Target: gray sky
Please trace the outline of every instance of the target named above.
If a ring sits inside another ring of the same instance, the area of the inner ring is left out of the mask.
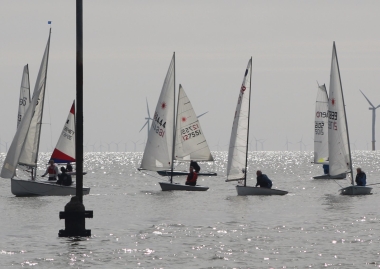
[[[146,131],[138,132],[144,123],[146,112],[145,98],[148,98],[151,116],[154,111],[173,52],[176,51],[176,82],[182,84],[190,99],[197,114],[209,111],[200,121],[211,149],[215,151],[218,140],[222,149],[227,149],[239,90],[248,60],[253,57],[251,117],[251,136],[254,148],[254,137],[268,140],[264,144],[264,150],[285,150],[286,137],[294,143],[288,147],[292,150],[299,150],[299,144],[295,144],[302,136],[308,151],[313,148],[314,110],[317,83],[329,85],[332,44],[336,41],[351,140],[358,149],[366,149],[371,140],[371,113],[368,109],[368,104],[359,91],[360,88],[376,106],[380,103],[380,40],[378,33],[380,1],[140,1],[99,1],[93,0],[84,2],[84,117],[85,143],[92,144],[102,142],[120,141],[119,150],[123,150],[127,141],[128,150],[134,149],[131,140],[143,142],[146,138]],[[75,1],[44,1],[40,0],[26,1],[2,0],[0,11],[1,54],[0,70],[1,76],[0,123],[2,127],[0,134],[1,142],[11,142],[16,129],[17,105],[23,65],[29,63],[31,85],[32,91],[48,36],[48,21],[52,20],[52,32],[44,116],[45,123],[41,140],[41,152],[55,145],[75,95]],[[137,149],[142,152],[144,145],[139,145]]]

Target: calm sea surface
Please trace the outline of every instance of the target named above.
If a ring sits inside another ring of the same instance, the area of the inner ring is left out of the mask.
[[[249,152],[249,185],[255,185],[255,171],[258,167],[273,180],[273,187],[289,191],[287,196],[237,197],[234,182],[225,183],[227,152],[213,152],[216,159],[215,165],[201,164],[202,170],[214,170],[220,175],[215,177],[200,177],[197,183],[211,187],[208,192],[162,192],[158,183],[167,179],[152,173],[148,175],[136,171],[143,153],[86,153],[85,158],[85,168],[88,172],[84,179],[85,185],[91,187],[91,194],[83,198],[86,209],[94,211],[94,219],[86,219],[86,228],[92,230],[92,237],[78,240],[57,237],[58,231],[64,228],[64,220],[59,220],[59,213],[71,197],[40,197],[18,198],[11,194],[9,180],[3,179],[0,186],[0,267],[73,268],[369,268],[380,267],[380,185],[374,185],[373,195],[352,197],[338,195],[339,185],[348,186],[349,180],[314,180],[310,177],[322,174],[322,166],[311,164],[312,152]],[[354,167],[359,166],[367,173],[367,184],[380,183],[380,152],[353,151]],[[50,154],[40,154],[41,168],[48,159]],[[185,182],[185,177],[176,177],[175,182]],[[1,165],[4,158],[4,152],[0,157]]]

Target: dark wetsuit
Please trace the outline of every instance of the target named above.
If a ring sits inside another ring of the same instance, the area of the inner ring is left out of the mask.
[[[261,175],[257,177],[257,182],[256,187],[259,186],[265,188],[271,188],[272,186],[272,182],[265,174],[261,174]]]
[[[362,171],[356,175],[356,177],[355,181],[357,184],[357,186],[365,186],[366,184],[366,174]]]

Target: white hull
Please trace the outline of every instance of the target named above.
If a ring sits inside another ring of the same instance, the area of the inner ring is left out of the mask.
[[[173,176],[187,176],[189,173],[189,171],[182,171],[174,170],[172,174],[171,171],[172,170],[165,170],[161,171],[157,171],[158,174],[162,176],[171,176],[169,175],[173,174]],[[217,176],[217,173],[213,172],[205,171],[206,172],[200,172],[196,174],[199,176]]]
[[[56,181],[41,181],[35,180],[37,181],[18,179],[11,179],[11,190],[14,195],[19,196],[59,196],[76,195],[76,185],[66,186],[59,185],[54,182]],[[83,187],[83,195],[89,194],[90,188]]]
[[[372,187],[360,186],[350,186],[345,188],[344,188],[340,190],[341,194],[344,195],[366,195],[371,194]]]
[[[344,173],[334,176],[332,176],[328,174],[319,176],[315,176],[312,178],[317,179],[345,179],[346,177],[346,173]]]
[[[198,185],[194,186],[185,185],[177,183],[163,182],[159,182],[160,185],[162,189],[162,191],[171,191],[175,190],[190,191],[206,191],[210,188],[209,187],[203,186]]]
[[[287,191],[266,188],[256,187],[243,186],[237,185],[236,187],[237,193],[239,196],[254,195],[284,195],[288,193]]]

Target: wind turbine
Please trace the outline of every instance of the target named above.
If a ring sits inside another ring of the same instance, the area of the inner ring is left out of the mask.
[[[125,144],[125,152],[127,152],[127,142],[123,143]]]
[[[255,138],[257,137],[253,136],[255,140],[256,151],[258,151],[257,143],[260,142],[261,144],[262,139],[257,139]]]
[[[360,91],[371,106],[369,109],[370,110],[372,110],[372,149],[374,152],[375,148],[375,125],[376,113],[376,109],[380,107],[380,105],[379,105],[376,107],[374,106],[364,94],[361,90]]]
[[[259,141],[261,144],[261,148],[263,152],[264,150],[264,149],[263,145],[266,140],[261,140],[263,141]]]
[[[113,143],[116,144],[116,149],[117,147],[116,151],[119,152],[119,144],[122,142],[120,141],[118,142]]]
[[[92,152],[95,152],[95,147],[96,141],[94,144],[90,144],[90,145],[92,148]]]
[[[215,146],[217,147],[217,151],[219,151],[219,147],[220,139],[219,137],[218,142]]]
[[[285,146],[286,144],[287,151],[289,151],[288,148],[288,144],[292,144],[293,143],[289,142],[287,137],[286,136],[286,141]]]
[[[302,142],[303,138],[302,136],[301,139],[299,142],[296,142],[300,144],[300,151],[302,151],[302,147],[303,141]]]
[[[134,152],[136,152],[136,145],[139,140],[135,141],[132,141],[132,142],[134,145]]]
[[[150,128],[150,120],[154,120],[150,117],[150,114],[148,104],[147,97],[146,99],[147,109],[148,117],[145,117],[146,122],[140,130],[139,132],[141,132],[141,131],[147,124],[147,137],[148,139]]]
[[[110,152],[110,146],[115,142],[112,141],[109,143],[106,142],[108,151],[106,152]]]

